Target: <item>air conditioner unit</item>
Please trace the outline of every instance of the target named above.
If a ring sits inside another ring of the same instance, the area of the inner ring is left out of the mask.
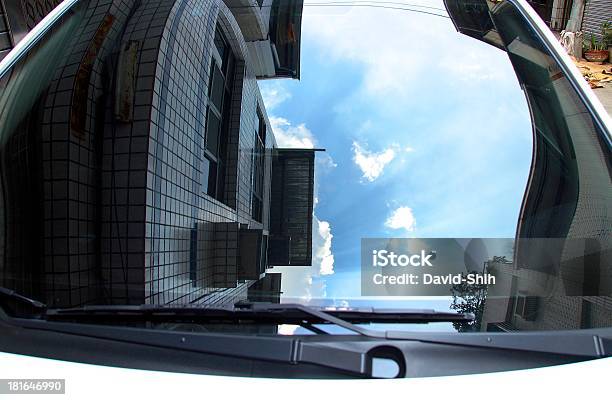
[[[271,235],[269,239],[268,256],[269,265],[276,266],[285,266],[290,265],[291,253],[291,237],[286,235]]]
[[[263,234],[262,229],[240,229],[239,234],[239,256],[238,269],[237,273],[238,279],[249,280],[258,280],[266,270],[267,258],[268,236]]]
[[[515,315],[516,315],[527,321],[535,321],[537,316],[538,304],[538,296],[531,296],[524,293],[519,292],[516,298],[515,309]]]

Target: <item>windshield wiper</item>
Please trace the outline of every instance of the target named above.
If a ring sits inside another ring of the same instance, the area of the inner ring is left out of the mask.
[[[378,337],[379,334],[355,325],[361,323],[394,323],[469,322],[474,321],[474,315],[469,313],[440,312],[431,310],[358,308],[336,308],[314,307],[297,304],[247,303],[238,303],[233,307],[204,307],[161,305],[119,306],[88,306],[66,309],[49,309],[45,314],[45,319],[52,321],[97,322],[159,322],[220,323],[228,322],[235,323],[289,324],[300,325],[319,333],[324,333],[312,326],[316,324],[333,324],[362,335]]]
[[[329,310],[293,304],[240,304],[236,307],[220,308],[153,306],[96,306],[68,309],[50,309],[43,319],[5,319],[6,323],[28,330],[32,329],[61,333],[61,341],[65,342],[65,334],[200,353],[207,353],[250,360],[272,361],[290,364],[312,364],[350,372],[362,376],[372,376],[373,358],[386,358],[395,361],[399,366],[398,376],[404,376],[406,353],[411,347],[405,349],[403,342],[418,342],[436,345],[454,346],[502,351],[521,352],[592,358],[609,356],[612,345],[610,329],[560,332],[500,333],[484,332],[460,334],[456,333],[371,331],[335,316],[359,312],[351,309]],[[337,324],[359,334],[353,338],[344,336],[341,340],[327,335],[301,336],[290,336],[246,335],[211,332],[200,332],[148,329],[133,325],[133,321],[155,321],[165,315],[173,322],[179,315],[189,322],[198,323],[200,319],[214,321],[213,314],[218,322],[229,320],[236,321],[275,321],[279,323],[294,322],[302,326],[318,321],[329,324]],[[413,319],[419,310],[360,310],[371,321],[382,313],[386,319],[391,313]],[[365,320],[356,314],[349,319],[354,321]],[[120,326],[116,322],[123,318],[128,326]],[[111,324],[88,324],[89,321],[99,322],[106,321]],[[446,313],[435,313],[437,322]],[[472,314],[465,314],[466,321],[472,318]],[[431,310],[422,310],[426,314],[432,315]],[[0,312],[0,329],[3,318]],[[451,313],[454,318],[462,318]]]
[[[4,287],[0,287],[0,307],[5,308],[12,308],[5,303],[9,302],[9,301],[28,306],[34,309],[37,314],[44,313],[47,308],[47,305],[43,303],[20,294],[13,290]]]

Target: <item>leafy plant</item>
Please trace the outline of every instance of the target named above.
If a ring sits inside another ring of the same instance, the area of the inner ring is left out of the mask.
[[[586,51],[592,51],[603,50],[607,49],[607,44],[604,39],[599,39],[592,34],[590,36],[590,40],[585,40],[583,43],[583,49]]]
[[[605,47],[603,48],[607,48],[608,46],[612,46],[612,20],[608,20],[602,24],[602,42],[604,42]]]
[[[475,332],[480,331],[481,327],[482,317],[486,300],[487,288],[487,284],[467,284],[467,273],[462,273],[462,283],[452,286],[451,291],[453,302],[450,308],[459,312],[466,313],[473,313],[475,316],[475,320],[471,322],[453,322],[454,328],[459,332]]]
[[[594,36],[596,35],[591,34],[589,39],[583,42],[583,47],[584,51],[599,50],[607,50],[608,46],[612,46],[612,20],[608,20],[601,25],[601,40]]]

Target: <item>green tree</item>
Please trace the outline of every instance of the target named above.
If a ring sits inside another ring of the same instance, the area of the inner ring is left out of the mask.
[[[475,315],[475,319],[470,322],[453,322],[454,328],[459,332],[471,332],[480,331],[482,316],[485,304],[487,289],[487,284],[470,284],[466,283],[466,279],[462,279],[462,283],[455,285],[450,289],[453,297],[453,302],[450,308],[461,313],[471,313]],[[466,278],[467,273],[463,273],[461,277]]]

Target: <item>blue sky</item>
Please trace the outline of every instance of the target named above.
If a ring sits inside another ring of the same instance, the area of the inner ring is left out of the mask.
[[[531,129],[526,101],[504,52],[455,32],[449,19],[408,12],[355,7],[323,8],[306,5],[303,19],[300,81],[278,80],[259,82],[277,140],[281,146],[327,148],[326,154],[319,153],[317,164],[314,250],[315,260],[312,268],[298,269],[283,268],[283,291],[287,297],[306,298],[354,299],[360,296],[359,245],[362,237],[513,237],[531,158]],[[443,7],[440,1],[421,1],[422,6]]]

